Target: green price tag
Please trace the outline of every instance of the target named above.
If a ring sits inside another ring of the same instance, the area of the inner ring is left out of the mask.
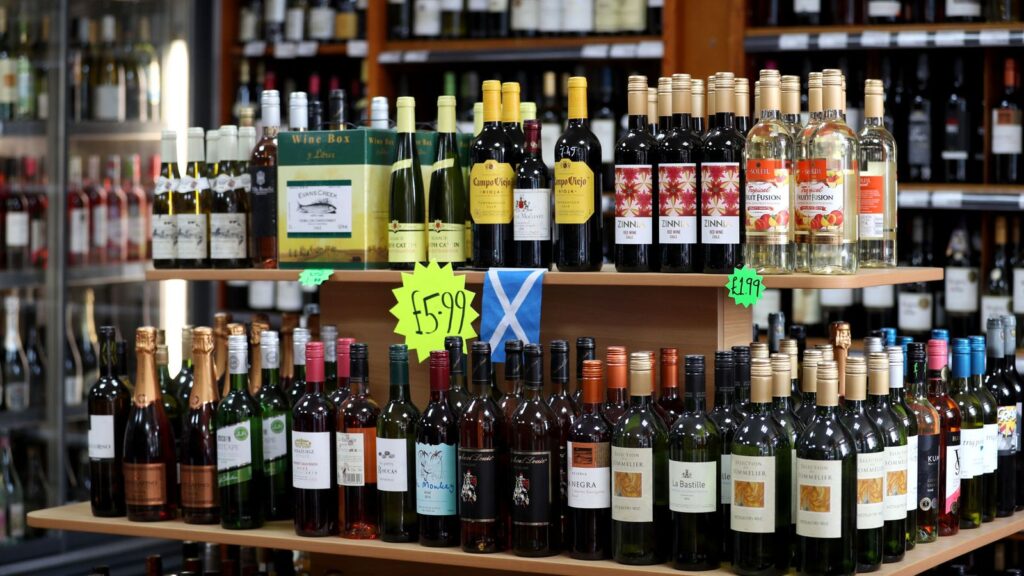
[[[472,324],[479,314],[471,307],[476,293],[465,289],[465,275],[454,275],[450,264],[442,268],[431,261],[427,267],[417,263],[413,273],[402,273],[402,287],[393,290],[397,303],[390,311],[398,320],[394,333],[405,336],[405,342],[408,347],[417,351],[419,362],[427,359],[431,351],[443,350],[445,336],[461,336],[465,342],[477,335]]]
[[[299,281],[301,285],[306,287],[319,286],[324,282],[330,278],[334,271],[331,269],[304,269],[299,276]]]
[[[741,305],[747,307],[757,303],[761,298],[765,289],[762,276],[753,269],[746,266],[740,269],[734,268],[734,272],[728,276],[726,286],[729,292],[728,295],[734,300],[737,305]]]

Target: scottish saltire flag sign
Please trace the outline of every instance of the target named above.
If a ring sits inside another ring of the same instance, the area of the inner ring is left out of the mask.
[[[504,342],[509,339],[518,339],[526,343],[539,341],[543,276],[546,270],[542,269],[489,269],[485,276],[480,339],[490,344],[492,352],[492,362],[505,362]]]

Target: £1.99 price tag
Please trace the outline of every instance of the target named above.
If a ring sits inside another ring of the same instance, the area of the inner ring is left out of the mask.
[[[413,273],[402,273],[402,287],[392,290],[397,302],[390,311],[398,320],[394,332],[405,337],[405,342],[409,349],[416,349],[420,363],[428,357],[431,351],[443,350],[445,336],[461,336],[464,342],[477,336],[472,323],[479,315],[471,306],[476,293],[465,289],[465,275],[454,275],[450,264],[442,268],[435,262],[430,262],[427,267],[417,263]]]
[[[762,276],[754,269],[745,266],[742,268],[734,268],[734,272],[728,276],[726,286],[728,290],[728,295],[734,300],[737,305],[748,307],[757,303],[763,296],[765,288]]]

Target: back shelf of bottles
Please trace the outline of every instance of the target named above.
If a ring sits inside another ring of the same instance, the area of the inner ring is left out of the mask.
[[[465,39],[441,42],[417,40],[388,41],[377,59],[379,64],[418,63],[434,63],[560,60],[564,61],[618,59],[640,60],[645,59],[661,59],[664,54],[664,44],[661,38],[656,36],[634,37],[601,37]]]

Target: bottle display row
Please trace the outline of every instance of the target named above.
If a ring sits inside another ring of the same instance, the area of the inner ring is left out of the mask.
[[[339,42],[366,37],[366,13],[369,0],[243,0],[239,5],[239,13],[225,16],[237,18],[238,41],[242,43],[257,41],[264,41],[273,43],[310,41],[321,42]]]
[[[44,448],[37,442],[23,436],[13,438],[7,430],[0,430],[0,550],[43,535],[43,530],[29,527],[26,522],[26,513],[47,507],[47,476],[44,464]]]
[[[862,24],[886,24],[1015,22],[1020,20],[1020,0],[846,0],[835,2],[816,0],[754,0],[747,3],[748,25],[753,27],[772,26],[848,26]]]
[[[802,350],[798,340],[777,339],[717,352],[708,368],[704,357],[664,347],[658,354],[609,345],[601,362],[593,337],[576,340],[575,374],[570,374],[570,342],[556,339],[547,346],[505,341],[504,390],[499,390],[489,344],[452,337],[429,358],[430,401],[421,410],[412,403],[406,346],[389,347],[389,400],[382,409],[370,391],[366,345],[338,335],[337,327],[317,324],[319,341],[307,327],[274,332],[263,318],[247,326],[218,315],[214,327],[186,328],[183,337],[191,352],[176,378],[169,375],[156,328],[136,330],[137,373],[132,387],[114,374],[115,329],[100,328],[101,374],[89,393],[89,442],[92,477],[92,509],[95,516],[126,516],[135,522],[182,518],[188,523],[218,523],[232,529],[259,528],[265,521],[293,518],[296,534],[457,546],[472,554],[508,550],[527,557],[568,553],[579,560],[611,559],[636,566],[670,562],[678,569],[714,569],[726,560],[740,573],[797,567],[798,572],[851,574],[901,560],[906,550],[1015,513],[1024,505],[1019,404],[1022,382],[1015,365],[1016,318],[990,318],[987,336],[951,339],[944,330],[922,343],[889,331],[865,338],[855,351],[848,323],[834,322],[831,342]],[[708,410],[704,375],[714,369],[714,406]],[[281,373],[290,359],[290,377]]]

